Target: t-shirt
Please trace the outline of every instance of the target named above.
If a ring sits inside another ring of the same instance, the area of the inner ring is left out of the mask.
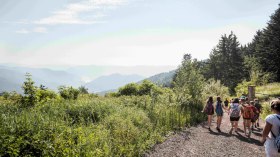
[[[271,130],[276,137],[279,133],[280,121],[276,116],[278,116],[280,119],[280,115],[274,114],[270,114],[272,115],[268,115],[265,120],[266,122],[272,125],[272,126]],[[271,133],[270,131],[269,136],[270,138],[274,138],[272,134]]]
[[[241,106],[237,103],[231,103],[230,106],[230,117],[239,117],[240,116],[240,112]]]

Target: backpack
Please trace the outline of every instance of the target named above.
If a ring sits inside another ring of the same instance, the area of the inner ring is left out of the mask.
[[[231,112],[230,117],[239,117],[240,116],[240,112],[239,105],[233,104],[231,104]]]
[[[279,129],[279,134],[276,136],[272,131],[271,129],[271,132],[274,138],[274,143],[277,149],[278,149],[278,153],[280,153],[280,126]],[[278,118],[279,121],[280,119],[278,116],[275,116]]]
[[[250,106],[243,106],[243,118],[250,119],[252,119],[254,116],[254,112],[252,107]]]
[[[223,114],[222,106],[221,102],[217,102],[216,105],[216,113],[219,114]]]
[[[205,112],[208,114],[212,114],[214,112],[214,108],[212,103],[207,102],[206,109],[205,107]]]

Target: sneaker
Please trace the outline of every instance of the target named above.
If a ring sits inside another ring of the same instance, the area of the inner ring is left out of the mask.
[[[221,132],[220,128],[217,128],[218,132]]]
[[[259,127],[259,123],[257,123],[257,127]]]

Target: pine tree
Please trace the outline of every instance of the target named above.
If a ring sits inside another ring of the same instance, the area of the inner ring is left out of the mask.
[[[274,73],[276,76],[276,81],[280,81],[280,69],[279,71],[280,65],[279,63],[280,59],[280,5],[279,3],[279,7],[272,16],[271,16],[267,26],[259,35],[255,36],[253,43],[254,44],[255,44],[254,50],[255,54],[254,55],[257,59],[258,62],[261,66],[263,71],[266,72]]]
[[[234,89],[238,83],[242,81],[245,76],[244,72],[243,63],[243,59],[241,51],[241,48],[236,36],[231,31],[231,34],[227,36],[226,34],[222,36],[218,44],[212,51],[210,55],[209,65],[210,69],[210,73],[215,80],[221,80],[222,84],[223,84],[229,87],[231,93],[234,93]]]

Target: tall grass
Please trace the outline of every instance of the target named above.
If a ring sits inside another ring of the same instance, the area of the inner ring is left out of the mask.
[[[23,108],[19,104],[8,101],[0,100],[0,156],[140,156],[154,144],[163,140],[166,134],[173,130],[176,130],[204,120],[204,116],[199,112],[201,109],[201,104],[178,104],[175,99],[174,95],[164,94],[155,97],[145,96],[124,96],[117,98],[91,97],[86,95],[78,98],[78,100],[72,100],[54,99],[43,103],[37,104],[33,107]]]
[[[265,85],[261,86],[257,86],[256,89],[256,96],[261,102],[263,108],[261,116],[264,120],[267,115],[272,114],[270,106],[271,101],[275,99],[280,96],[280,83],[272,83]]]

